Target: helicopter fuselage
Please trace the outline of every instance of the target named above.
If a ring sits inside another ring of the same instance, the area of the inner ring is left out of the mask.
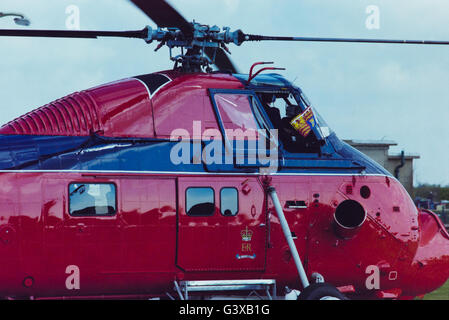
[[[174,280],[275,279],[280,295],[284,287],[301,288],[298,275],[271,199],[267,194],[267,186],[275,188],[308,276],[317,273],[349,295],[364,298],[409,298],[425,294],[441,286],[449,276],[449,236],[436,215],[429,211],[418,210],[401,184],[381,166],[343,142],[320,121],[311,128],[311,138],[299,149],[295,139],[289,147],[283,139],[273,140],[272,134],[251,135],[259,130],[283,130],[262,100],[267,95],[295,100],[302,111],[308,106],[301,91],[276,74],[258,76],[248,84],[243,75],[216,74],[189,74],[167,71],[115,82],[73,94],[44,106],[6,124],[0,130],[0,295],[7,297],[130,296],[163,295],[173,291]]]

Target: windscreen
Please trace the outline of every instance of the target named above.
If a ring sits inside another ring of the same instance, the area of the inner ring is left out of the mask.
[[[257,92],[265,111],[269,118],[274,128],[279,130],[279,139],[287,151],[294,153],[319,153],[319,142],[329,136],[331,132],[329,128],[317,111],[313,108],[308,100],[300,91],[280,90],[268,90]]]

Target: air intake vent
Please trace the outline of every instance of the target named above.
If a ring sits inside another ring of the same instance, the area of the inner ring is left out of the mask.
[[[99,86],[69,95],[34,110],[8,123],[0,128],[0,135],[33,135],[76,136],[88,136],[94,133],[107,137],[125,137],[148,138],[154,136],[152,109],[149,91],[140,79],[128,78]]]
[[[92,132],[100,130],[100,125],[98,113],[98,109],[95,102],[88,92],[83,91],[69,95],[30,112],[6,124],[1,131],[7,131],[11,134],[36,135],[60,135],[83,136],[88,135]]]

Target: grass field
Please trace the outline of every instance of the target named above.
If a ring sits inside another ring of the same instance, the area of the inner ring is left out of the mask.
[[[427,294],[424,298],[424,300],[449,300],[449,281],[447,281],[442,287],[431,293]]]

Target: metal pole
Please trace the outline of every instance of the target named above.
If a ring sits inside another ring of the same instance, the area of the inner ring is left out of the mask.
[[[185,300],[177,281],[175,280],[174,282],[175,288],[180,298],[180,300]]]
[[[305,271],[297,250],[296,246],[292,237],[290,229],[285,217],[275,189],[274,187],[269,187],[267,191],[271,198],[275,207],[277,214],[278,215],[283,232],[286,239],[296,265],[299,276],[304,289],[310,285]]]

